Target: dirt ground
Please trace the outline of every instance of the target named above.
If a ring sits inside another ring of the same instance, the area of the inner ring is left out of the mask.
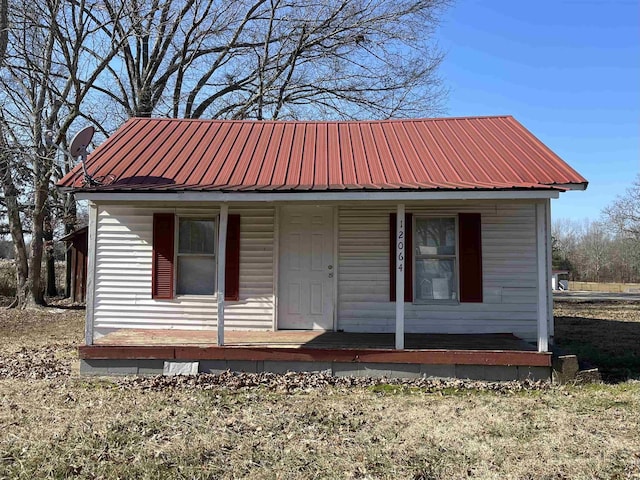
[[[640,477],[640,381],[617,378],[616,383],[564,386],[544,384],[500,384],[454,381],[428,381],[396,385],[345,379],[337,382],[318,375],[238,375],[105,379],[78,377],[75,345],[82,340],[83,311],[59,308],[32,312],[0,311],[0,478],[294,478],[409,478],[620,479]],[[558,305],[556,337],[562,344],[612,357],[611,368],[632,374],[635,370],[623,364],[638,341],[639,312],[635,305],[575,305]]]

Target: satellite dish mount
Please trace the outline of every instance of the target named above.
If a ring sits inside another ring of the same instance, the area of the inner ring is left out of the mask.
[[[47,130],[44,134],[44,141],[47,146],[53,147],[62,152],[66,155],[70,155],[74,160],[80,157],[83,174],[83,186],[88,186],[92,187],[104,185],[109,185],[115,181],[115,176],[111,174],[103,176],[93,176],[88,173],[86,167],[86,159],[88,155],[87,148],[95,132],[94,126],[88,126],[79,131],[73,138],[71,142],[68,151],[53,142],[54,136],[52,130]]]
[[[88,126],[77,132],[72,140],[69,148],[69,152],[74,159],[80,157],[82,167],[84,184],[92,187],[95,186],[99,186],[103,184],[99,179],[93,177],[87,172],[86,165],[86,159],[88,154],[87,149],[95,132],[95,128],[92,126]]]

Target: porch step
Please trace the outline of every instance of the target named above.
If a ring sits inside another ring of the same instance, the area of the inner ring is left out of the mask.
[[[590,366],[581,368],[577,355],[561,355],[555,354],[553,358],[552,367],[553,371],[552,376],[554,383],[564,384],[567,383],[592,383],[601,381],[601,376],[598,369]]]

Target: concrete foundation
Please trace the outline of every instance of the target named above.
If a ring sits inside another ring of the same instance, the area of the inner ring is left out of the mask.
[[[299,372],[319,372],[339,376],[405,378],[453,378],[495,381],[526,380],[550,380],[552,368],[535,366],[469,365],[409,364],[395,363],[347,362],[259,361],[237,360],[205,360],[198,362],[198,373],[220,373],[228,370],[249,373],[270,372],[274,373]],[[97,359],[80,359],[80,373],[84,375],[118,376],[129,375],[162,375],[165,370],[165,360]]]

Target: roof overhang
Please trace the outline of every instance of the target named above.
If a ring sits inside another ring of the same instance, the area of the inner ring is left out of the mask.
[[[64,236],[59,238],[57,241],[69,241],[73,240],[76,236],[86,233],[88,230],[88,226],[84,226]]]
[[[135,118],[129,120],[86,158],[86,173],[97,179],[107,179],[100,188],[86,188],[82,169],[79,164],[57,184],[61,187],[94,192],[142,193],[215,192],[225,195],[233,193],[262,194],[290,194],[324,192],[336,199],[334,192],[346,191],[375,192],[383,191],[414,192],[517,190],[585,190],[586,180],[511,116],[413,119],[370,121],[305,121],[283,122],[274,121]],[[262,201],[262,197],[255,197],[250,201]]]
[[[128,201],[207,202],[271,202],[290,201],[295,202],[314,201],[396,201],[441,200],[491,200],[554,199],[559,197],[560,190],[550,189],[541,190],[480,190],[430,191],[409,191],[355,192],[351,191],[337,192],[294,192],[278,193],[262,192],[258,193],[240,192],[202,192],[198,191],[174,192],[97,192],[83,191],[75,193],[77,199],[103,203]]]
[[[586,190],[588,186],[588,182],[585,182],[581,183],[575,183],[557,184],[553,184],[553,186],[559,188],[563,190],[567,190],[584,191]]]

